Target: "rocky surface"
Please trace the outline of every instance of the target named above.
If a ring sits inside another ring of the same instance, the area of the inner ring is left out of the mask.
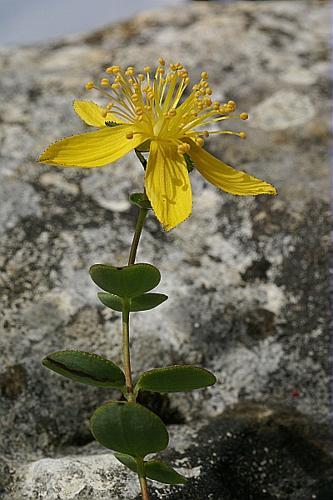
[[[207,69],[217,98],[235,99],[251,116],[248,141],[229,138],[209,142],[209,148],[226,161],[274,183],[280,192],[277,198],[239,199],[220,193],[193,171],[194,210],[190,219],[170,233],[164,233],[152,215],[148,220],[138,259],[156,264],[162,272],[161,291],[168,294],[170,300],[152,312],[133,315],[132,342],[134,372],[171,363],[196,363],[213,370],[219,383],[207,390],[188,395],[142,397],[169,425],[173,438],[168,456],[181,472],[193,478],[185,489],[158,487],[153,498],[182,499],[328,499],[331,489],[328,446],[329,388],[329,114],[330,89],[329,4],[325,2],[253,2],[228,5],[201,2],[175,10],[148,13],[101,31],[35,47],[0,48],[0,132],[1,152],[0,175],[0,266],[1,308],[0,339],[0,491],[4,499],[43,499],[136,498],[138,490],[134,475],[125,473],[91,438],[87,419],[94,408],[111,396],[103,390],[77,385],[46,371],[39,361],[48,352],[64,348],[91,350],[121,362],[118,314],[103,309],[96,299],[96,290],[86,271],[93,262],[126,262],[135,213],[127,201],[128,193],[142,187],[142,169],[132,155],[109,167],[95,170],[57,169],[36,164],[34,160],[46,145],[57,138],[85,130],[70,108],[73,97],[83,97],[82,83],[98,76],[109,63],[142,66],[154,63],[158,57],[183,61],[195,77]]]

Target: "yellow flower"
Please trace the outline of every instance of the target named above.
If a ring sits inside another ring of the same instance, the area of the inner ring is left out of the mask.
[[[236,118],[244,120],[249,116],[245,113],[235,115],[236,104],[232,100],[226,103],[212,102],[212,91],[208,82],[208,73],[202,72],[200,81],[192,86],[185,99],[184,92],[190,85],[188,71],[179,63],[170,65],[170,69],[166,71],[164,59],[160,59],[156,70],[153,74],[150,67],[145,67],[142,73],[136,74],[134,67],[129,67],[124,71],[118,66],[111,66],[105,70],[109,78],[102,78],[99,87],[92,82],[86,84],[86,90],[97,89],[109,100],[104,108],[90,101],[74,101],[74,110],[86,124],[97,128],[100,130],[69,137],[56,142],[48,147],[39,158],[40,162],[54,165],[84,167],[89,168],[103,166],[114,162],[134,149],[139,148],[149,150],[149,156],[145,176],[145,189],[157,218],[168,231],[183,221],[191,214],[192,204],[192,196],[187,164],[188,156],[192,161],[195,167],[210,183],[227,192],[236,195],[276,194],[275,188],[269,184],[245,173],[234,169],[216,158],[203,149],[204,139],[219,134],[232,134],[244,139],[245,133],[226,130],[211,130],[212,126],[229,119]]]

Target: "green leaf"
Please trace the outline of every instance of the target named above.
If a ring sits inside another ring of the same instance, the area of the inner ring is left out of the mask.
[[[137,473],[137,463],[135,459],[131,456],[126,454],[120,453],[114,453],[115,458],[117,458],[121,463],[127,467],[132,471],[136,473]]]
[[[155,460],[150,460],[152,461],[145,462],[144,467],[145,473],[147,477],[153,480],[168,484],[184,484],[187,482],[187,478],[177,472],[169,465],[159,461]]]
[[[163,483],[170,484],[184,484],[187,482],[187,478],[175,471],[171,466],[160,461],[155,460],[151,460],[144,463],[144,470],[147,478]],[[131,456],[125,454],[115,453],[115,457],[124,465],[129,468],[132,472],[137,473],[137,463],[135,459]]]
[[[141,208],[143,208],[147,210],[152,208],[149,200],[145,193],[132,193],[129,197],[130,202],[135,205]]]
[[[109,308],[119,312],[122,312],[123,308],[123,302],[121,298],[117,295],[112,294],[107,292],[99,292],[97,295],[102,304]]]
[[[163,450],[167,447],[169,439],[167,430],[161,419],[156,415],[146,408],[136,403],[122,402],[111,402],[102,406],[95,411],[91,418],[91,429],[95,439],[105,447],[115,451],[136,457],[142,458],[148,454]]]
[[[161,304],[167,300],[168,296],[164,294],[154,293],[147,293],[142,295],[135,297],[130,300],[130,311],[134,312],[141,311],[149,310],[154,308]]]
[[[137,312],[144,311],[152,309],[156,307],[162,303],[167,300],[167,296],[163,294],[153,293],[149,293],[140,295],[129,300],[129,310],[132,312]],[[122,313],[123,302],[121,298],[116,295],[105,292],[100,292],[97,294],[99,299],[105,306]]]
[[[116,267],[104,264],[99,264],[93,265],[90,269],[90,274],[94,282],[105,291],[119,296],[125,298],[130,298],[135,297],[149,291],[157,286],[161,278],[159,270],[150,264],[139,263],[123,267]]]
[[[122,388],[125,384],[125,376],[121,369],[116,365],[107,359],[96,354],[73,350],[66,350],[52,353],[45,357],[42,362],[44,366],[55,372],[73,380],[86,384],[101,387],[109,387]]]
[[[154,392],[166,393],[171,392],[186,392],[212,385],[216,382],[215,376],[210,372],[202,368],[189,365],[176,365],[168,367],[153,369],[142,374],[137,382],[136,389],[142,389]]]

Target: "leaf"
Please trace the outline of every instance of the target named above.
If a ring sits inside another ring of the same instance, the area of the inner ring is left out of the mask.
[[[148,293],[135,297],[130,300],[130,311],[135,312],[149,310],[154,308],[161,304],[168,299],[168,296],[164,294],[154,293]]]
[[[167,392],[186,392],[212,385],[216,382],[215,376],[210,372],[202,368],[189,365],[176,365],[168,367],[153,369],[142,374],[137,382],[136,389],[142,389],[154,392],[166,393]]]
[[[109,308],[119,312],[122,312],[123,308],[123,302],[121,298],[117,295],[112,294],[107,292],[99,292],[97,295],[102,304]]]
[[[107,448],[124,454],[142,458],[148,454],[163,450],[167,447],[169,439],[167,430],[161,419],[156,415],[146,408],[136,403],[122,402],[111,402],[102,406],[95,411],[91,418],[91,429],[94,436],[97,441]]]
[[[184,484],[187,482],[187,478],[175,471],[171,466],[160,461],[155,460],[151,460],[144,463],[144,469],[146,477],[153,480],[168,484]],[[135,459],[131,456],[125,454],[115,453],[115,457],[124,465],[129,468],[132,472],[137,473],[137,463]]]
[[[145,193],[132,193],[129,197],[130,202],[135,205],[136,205],[141,208],[143,208],[147,210],[152,208],[149,200]]]
[[[101,387],[109,387],[122,388],[125,384],[125,378],[124,374],[120,368],[109,360],[96,354],[73,350],[65,350],[52,353],[45,357],[42,362],[44,366],[55,372],[73,380],[86,384]]]
[[[150,460],[152,461],[145,462],[144,467],[145,473],[147,477],[153,480],[168,484],[184,484],[187,482],[187,478],[175,471],[171,466],[160,461],[154,460]]]
[[[115,458],[117,458],[121,463],[127,467],[132,471],[136,473],[137,473],[137,463],[135,459],[131,456],[126,454],[120,453],[114,453]]]
[[[165,301],[168,297],[164,294],[152,293],[148,293],[146,294],[140,295],[129,300],[129,311],[134,312],[144,311],[152,309],[156,307]],[[121,298],[116,295],[105,292],[100,292],[97,294],[99,299],[105,306],[117,311],[122,312],[123,303]]]
[[[93,265],[90,269],[90,274],[94,282],[105,291],[119,296],[125,298],[131,298],[142,294],[156,287],[160,281],[161,278],[159,270],[150,264],[140,263],[122,267],[116,267],[105,264],[99,264]]]

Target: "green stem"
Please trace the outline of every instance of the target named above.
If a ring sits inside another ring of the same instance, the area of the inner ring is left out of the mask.
[[[137,468],[139,479],[142,497],[142,500],[149,500],[149,494],[148,489],[147,482],[144,470],[144,463],[142,459],[137,458]]]
[[[123,348],[124,368],[126,383],[126,395],[128,402],[136,402],[136,394],[134,393],[131,367],[130,348],[129,336],[130,334],[129,324],[130,306],[129,300],[123,300],[122,320],[123,342]],[[138,246],[147,214],[149,210],[140,207],[130,251],[128,262],[128,266],[135,263]],[[137,460],[139,481],[142,495],[142,500],[149,500],[149,495],[147,483],[144,470],[144,465],[143,460],[138,458]]]
[[[129,256],[128,265],[134,264],[136,256],[138,246],[142,231],[144,224],[148,211],[148,210],[144,208],[140,208],[136,225],[135,232],[133,238]]]
[[[134,393],[131,367],[130,348],[130,343],[129,339],[130,335],[129,321],[130,309],[130,304],[128,300],[124,299],[123,301],[122,320],[123,348],[124,371],[126,383],[126,393],[128,401],[135,402],[136,396]],[[135,231],[132,242],[128,261],[128,265],[134,264],[138,246],[147,214],[148,210],[140,207],[140,209],[137,220]]]
[[[129,307],[129,303],[127,300],[123,301],[122,321],[123,343],[123,349],[124,369],[126,384],[126,389],[128,401],[135,401],[135,397],[133,393],[133,384],[131,366],[130,352],[129,337],[129,313],[130,315]]]

